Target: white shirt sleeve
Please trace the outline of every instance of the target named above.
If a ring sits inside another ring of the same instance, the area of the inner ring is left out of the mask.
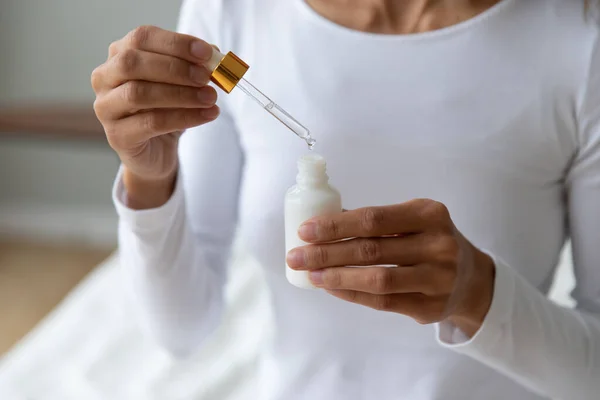
[[[136,211],[127,207],[125,190],[119,173],[116,180],[113,195],[119,217],[119,243],[122,268],[141,326],[162,345],[176,355],[185,355],[194,349],[218,324],[223,306],[223,291],[226,280],[226,265],[236,228],[238,197],[242,163],[242,154],[234,124],[227,112],[227,108],[221,99],[224,95],[220,93],[221,114],[217,120],[206,125],[188,130],[181,138],[179,149],[180,169],[174,193],[167,203],[156,209]],[[215,43],[214,33],[203,21],[211,18],[212,9],[200,14],[196,1],[184,1],[178,30]]]
[[[496,280],[492,305],[481,328],[472,339],[468,339],[455,327],[445,322],[438,325],[438,338],[443,345],[474,358],[511,377],[533,391],[549,397],[567,400],[591,400],[600,398],[600,45],[597,40],[590,66],[587,86],[579,105],[578,115],[579,135],[579,150],[566,177],[565,188],[568,196],[568,216],[576,280],[576,287],[572,294],[577,303],[576,310],[564,308],[550,301],[513,269],[501,260],[496,259]]]

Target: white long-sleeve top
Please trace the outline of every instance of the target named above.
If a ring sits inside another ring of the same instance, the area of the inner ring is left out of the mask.
[[[351,31],[321,17],[302,0],[185,0],[179,29],[235,52],[252,66],[246,77],[306,125],[317,140],[317,151],[326,157],[332,183],[341,191],[345,208],[398,203],[420,196],[446,203],[458,228],[476,245],[492,254],[497,262],[493,303],[480,331],[470,340],[450,325],[422,326],[399,314],[381,312],[336,299],[323,292],[293,288],[285,279],[283,200],[286,189],[294,184],[297,158],[307,151],[305,144],[238,90],[219,96],[222,114],[216,122],[187,131],[181,139],[179,180],[172,198],[159,209],[136,211],[127,208],[123,184],[118,176],[114,194],[120,221],[120,248],[125,272],[138,305],[140,320],[159,341],[176,353],[192,352],[217,325],[223,306],[223,287],[227,279],[225,266],[236,229],[264,270],[270,287],[276,330],[263,354],[260,400],[333,399],[479,400],[600,399],[600,31],[593,19],[584,20],[584,0],[505,0],[471,20],[433,32],[395,37]],[[561,248],[569,236],[573,244],[577,309],[564,309],[546,298]]]

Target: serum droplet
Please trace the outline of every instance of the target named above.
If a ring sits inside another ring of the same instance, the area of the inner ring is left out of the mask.
[[[305,139],[305,140],[308,146],[309,150],[313,150],[314,147],[316,143],[316,140],[310,137],[310,136]]]

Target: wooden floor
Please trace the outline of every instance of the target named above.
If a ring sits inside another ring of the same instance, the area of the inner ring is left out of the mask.
[[[53,309],[70,290],[77,283],[97,265],[111,254],[112,249],[83,249],[76,247],[47,245],[28,243],[12,243],[0,242],[0,356],[38,323],[49,311]]]

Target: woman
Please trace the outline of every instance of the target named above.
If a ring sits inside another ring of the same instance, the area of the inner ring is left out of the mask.
[[[600,32],[583,0],[388,1],[384,0],[187,0],[182,7],[179,34],[144,26],[111,45],[107,62],[93,72],[92,82],[98,97],[94,108],[123,164],[113,193],[120,218],[121,256],[145,325],[163,345],[179,355],[193,351],[217,325],[222,311],[227,258],[236,228],[265,271],[272,294],[276,334],[262,354],[260,399],[461,399],[600,399],[600,187]],[[252,66],[248,78],[311,128],[319,152],[328,160],[331,179],[342,194],[347,212],[306,222],[299,233],[310,245],[289,252],[286,260],[293,268],[311,271],[311,280],[324,291],[304,291],[286,282],[282,200],[286,189],[294,183],[296,159],[307,150],[303,143],[241,93],[224,94],[207,85],[209,73],[205,66],[212,50],[210,43],[235,52]],[[565,238],[572,238],[577,286],[573,293],[579,308],[570,311],[545,299]],[[343,266],[391,264],[398,268],[348,268]]]

